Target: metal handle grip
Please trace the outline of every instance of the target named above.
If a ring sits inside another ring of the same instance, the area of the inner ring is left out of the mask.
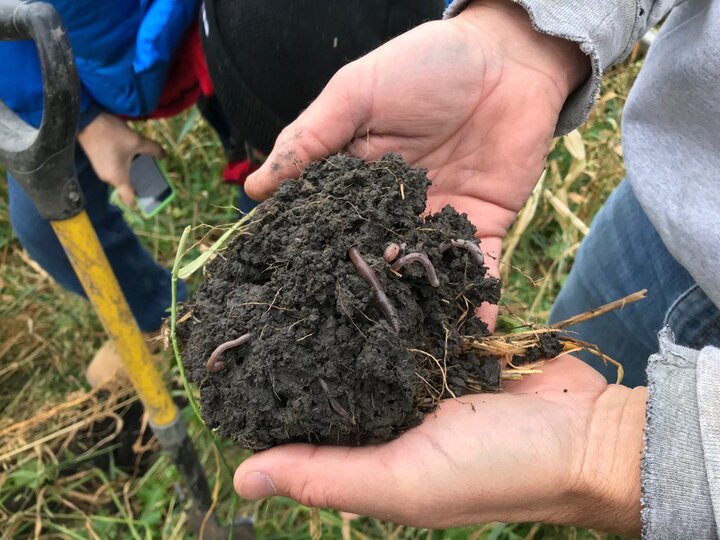
[[[39,56],[43,79],[43,116],[39,130],[29,126],[0,101],[0,160],[30,195],[43,217],[54,220],[64,219],[78,213],[85,205],[74,171],[74,147],[79,111],[79,83],[75,64],[64,26],[56,10],[49,3],[12,0],[0,0],[0,40],[33,40]]]

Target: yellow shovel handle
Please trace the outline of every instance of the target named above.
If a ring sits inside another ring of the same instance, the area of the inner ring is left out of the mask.
[[[106,331],[112,340],[130,379],[149,415],[151,424],[158,427],[170,424],[176,418],[177,410],[152,359],[150,352],[131,312],[86,212],[82,211],[71,218],[50,222]]]

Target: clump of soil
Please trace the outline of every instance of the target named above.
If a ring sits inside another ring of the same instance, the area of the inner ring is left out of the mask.
[[[561,337],[561,332],[538,333],[536,344],[527,348],[524,354],[514,355],[512,358],[512,365],[519,366],[539,361],[545,359],[551,359],[556,357],[561,354],[564,349],[564,343]]]
[[[436,214],[422,217],[426,204],[427,178],[423,170],[410,168],[399,156],[390,154],[375,163],[340,155],[310,165],[299,180],[285,182],[274,197],[259,205],[248,227],[207,267],[207,278],[186,309],[193,313],[181,335],[185,344],[184,361],[191,381],[200,387],[202,414],[208,425],[247,448],[257,450],[284,443],[357,444],[389,440],[418,423],[443,398],[500,387],[500,367],[496,359],[481,359],[463,351],[461,335],[486,336],[488,328],[472,314],[482,302],[498,303],[501,285],[469,251],[440,244],[455,239],[473,240],[475,230],[466,217],[448,206]],[[400,326],[398,333],[378,305],[377,296],[347,255],[354,246],[373,270],[390,303],[396,308]],[[415,261],[394,273],[383,252],[391,242],[404,247],[404,254],[425,253],[434,267],[439,285],[433,288],[423,266]],[[213,373],[205,367],[212,352],[222,343],[248,333],[252,336],[246,344],[226,350],[220,358],[225,368]]]

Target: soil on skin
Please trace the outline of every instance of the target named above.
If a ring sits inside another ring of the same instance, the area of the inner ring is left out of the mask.
[[[500,293],[500,281],[486,275],[487,267],[476,264],[466,251],[453,248],[441,254],[438,244],[451,239],[473,239],[475,229],[464,216],[447,206],[440,213],[423,217],[428,181],[424,170],[411,168],[398,156],[390,154],[378,161],[368,162],[342,155],[309,165],[299,180],[285,182],[274,197],[259,206],[248,227],[207,267],[207,278],[186,309],[193,313],[181,334],[185,345],[184,359],[190,380],[200,387],[202,414],[208,425],[246,448],[257,450],[288,442],[309,442],[319,444],[358,444],[388,440],[420,422],[424,414],[434,409],[440,398],[500,387],[500,367],[495,359],[480,359],[461,350],[461,335],[486,336],[488,328],[472,314],[483,301],[497,303]],[[396,334],[380,312],[369,287],[348,258],[347,250],[355,245],[376,274],[399,315],[402,329]],[[432,288],[420,263],[409,264],[394,274],[382,255],[388,243],[406,243],[405,253],[424,252],[435,268],[441,285]],[[206,369],[206,361],[217,346],[251,331],[250,343],[223,353],[225,369],[215,374]]]

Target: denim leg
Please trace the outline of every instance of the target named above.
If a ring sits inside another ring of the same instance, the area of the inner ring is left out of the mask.
[[[76,166],[78,178],[87,202],[86,210],[138,324],[143,331],[150,332],[158,329],[171,303],[170,273],[157,264],[150,255],[141,245],[124,220],[120,210],[109,203],[109,187],[97,177],[84,154],[79,148],[76,153]],[[19,240],[30,256],[42,266],[57,282],[70,291],[85,296],[81,285],[48,221],[42,218],[25,192],[12,177],[8,174],[11,223]],[[179,299],[184,299],[187,295],[185,283],[179,283],[178,288]]]
[[[552,323],[596,307],[644,288],[648,289],[647,298],[624,308],[591,320],[571,328],[581,339],[598,345],[602,351],[623,364],[626,373],[624,383],[630,387],[646,384],[645,371],[648,357],[658,350],[656,334],[666,323],[666,315],[679,298],[696,285],[685,269],[671,256],[634,196],[626,179],[615,191],[593,221],[589,234],[582,243],[571,271],[555,303],[550,318]],[[580,357],[604,374],[610,381],[614,381],[616,374],[613,366],[605,366],[590,353],[582,352]],[[696,338],[694,330],[672,326],[679,344],[690,345]],[[711,317],[714,306],[704,305],[703,318]]]
[[[237,208],[240,212],[240,218],[247,214],[255,208],[259,203],[251,198],[246,194],[243,185],[238,186]]]
[[[720,347],[720,311],[705,294],[697,284],[693,284],[690,288],[683,292],[670,307],[666,315],[664,323],[672,330],[677,343],[695,349],[699,349],[709,345]]]

